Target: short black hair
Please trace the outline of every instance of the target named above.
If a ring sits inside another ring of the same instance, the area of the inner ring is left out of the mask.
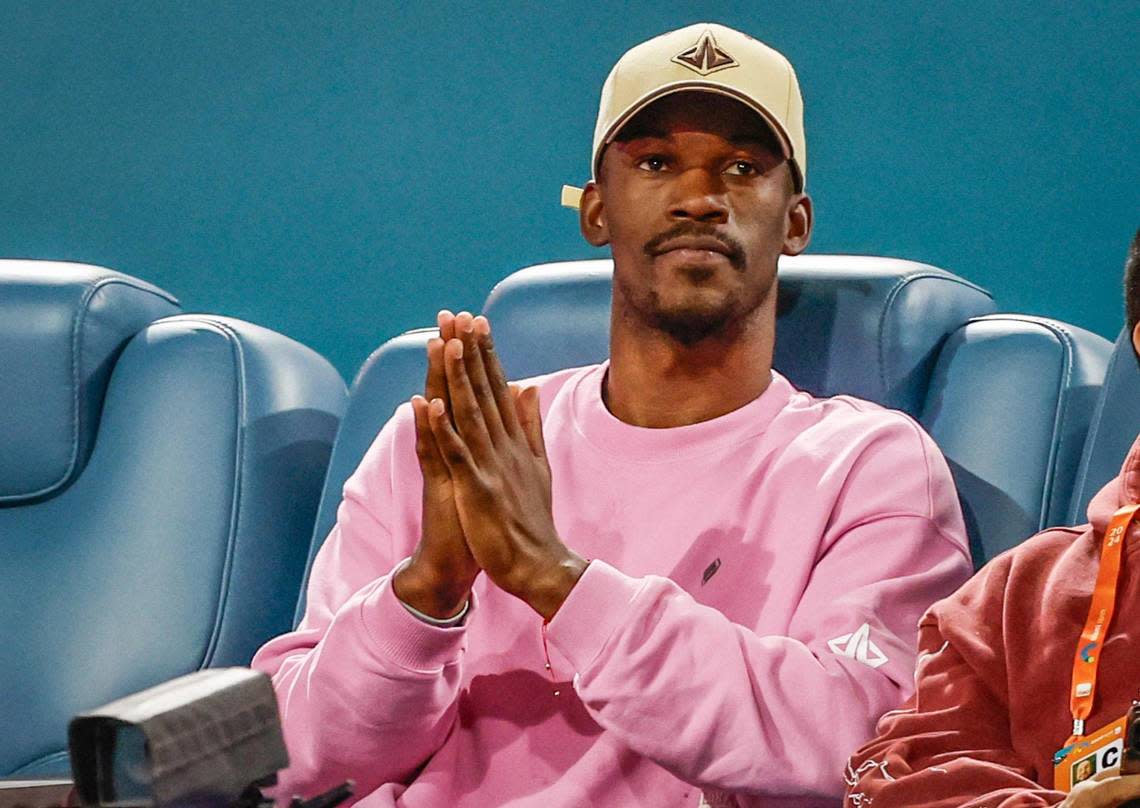
[[[1137,230],[1131,244],[1125,267],[1124,283],[1125,291],[1127,328],[1129,336],[1133,334],[1140,319],[1140,230]],[[1140,352],[1137,357],[1140,363]]]

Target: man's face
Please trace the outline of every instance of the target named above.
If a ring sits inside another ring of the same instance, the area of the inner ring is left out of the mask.
[[[605,151],[596,186],[588,187],[583,199],[582,224],[585,236],[594,244],[610,243],[615,261],[615,291],[631,314],[687,346],[745,323],[773,291],[778,255],[803,251],[811,234],[811,200],[793,191],[792,169],[786,162],[772,132],[760,116],[737,101],[708,92],[686,92],[664,97],[638,114]]]

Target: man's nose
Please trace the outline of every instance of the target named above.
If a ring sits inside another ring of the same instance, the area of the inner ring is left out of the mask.
[[[723,180],[719,174],[700,168],[691,168],[677,177],[676,184],[677,192],[669,216],[676,221],[685,219],[702,222],[724,224],[728,219],[728,211]]]

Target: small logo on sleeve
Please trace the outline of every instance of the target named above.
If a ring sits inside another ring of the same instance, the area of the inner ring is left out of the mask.
[[[865,623],[854,632],[842,635],[828,641],[828,648],[837,655],[853,659],[872,668],[877,668],[887,663],[888,659],[878,646],[870,639],[870,625]]]

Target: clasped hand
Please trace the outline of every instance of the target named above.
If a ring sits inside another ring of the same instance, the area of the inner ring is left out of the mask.
[[[1121,808],[1126,805],[1131,806],[1140,800],[1140,774],[1121,775],[1119,767],[1100,772],[1092,778],[1076,785],[1064,801],[1059,804],[1057,808]]]
[[[412,397],[416,431],[416,450],[424,481],[422,536],[409,564],[399,571],[393,583],[397,596],[409,605],[434,617],[447,617],[461,610],[480,571],[484,571],[496,586],[526,602],[546,620],[554,615],[584,570],[587,562],[568,548],[556,533],[552,512],[551,474],[544,443],[537,387],[523,389],[508,385],[494,350],[489,323],[482,315],[439,313],[440,337],[429,341],[425,395]]]

